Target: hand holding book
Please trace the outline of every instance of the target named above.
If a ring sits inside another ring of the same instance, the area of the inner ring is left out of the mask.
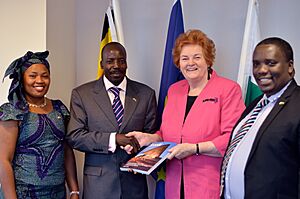
[[[195,154],[197,149],[195,144],[186,143],[182,143],[175,146],[169,150],[170,154],[168,155],[167,159],[171,160],[173,158],[182,159]]]
[[[120,170],[123,171],[131,171],[140,173],[148,175],[156,168],[166,159],[169,154],[169,150],[174,147],[177,143],[169,142],[154,142],[141,151],[136,155],[125,163],[125,164],[121,166]]]

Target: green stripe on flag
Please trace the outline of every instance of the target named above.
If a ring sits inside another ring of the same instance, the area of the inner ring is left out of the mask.
[[[259,88],[256,84],[251,81],[251,77],[249,77],[248,82],[246,95],[245,102],[246,106],[247,106],[256,98],[262,94],[261,90]]]

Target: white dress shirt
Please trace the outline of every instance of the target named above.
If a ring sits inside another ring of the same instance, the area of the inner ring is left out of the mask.
[[[111,102],[112,105],[113,103],[114,97],[115,97],[113,93],[109,90],[112,87],[117,87],[121,89],[120,92],[119,96],[124,109],[125,109],[125,98],[127,82],[127,78],[125,77],[121,83],[117,86],[116,86],[109,81],[104,75],[103,77],[104,85],[105,87]],[[109,146],[108,150],[112,152],[114,152],[116,149],[116,132],[112,132],[110,135],[109,142]]]

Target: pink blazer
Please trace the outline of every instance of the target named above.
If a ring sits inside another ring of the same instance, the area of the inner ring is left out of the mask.
[[[161,135],[164,141],[168,141],[180,143],[182,138],[182,143],[196,143],[208,141],[212,141],[219,152],[223,155],[226,149],[232,129],[243,111],[245,107],[242,99],[241,90],[238,84],[230,80],[220,77],[214,72],[203,90],[194,103],[184,122],[184,117],[185,113],[189,86],[187,80],[183,80],[172,85],[168,92],[168,98],[166,106],[164,110],[161,127],[157,134]],[[166,199],[175,199],[180,198],[180,187],[182,171],[183,171],[184,183],[185,199],[213,199],[219,197],[219,175],[222,158],[218,158],[204,155],[193,155],[181,160],[175,158],[167,162],[166,181]]]

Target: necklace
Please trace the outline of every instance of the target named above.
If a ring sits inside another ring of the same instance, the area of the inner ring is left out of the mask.
[[[47,101],[45,97],[44,98],[44,102],[41,104],[40,105],[32,104],[28,102],[26,103],[30,106],[28,107],[38,108],[42,108],[46,106],[47,105]]]

